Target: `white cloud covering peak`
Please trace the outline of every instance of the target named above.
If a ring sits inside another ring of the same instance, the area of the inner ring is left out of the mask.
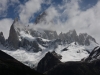
[[[19,16],[22,23],[28,24],[30,19],[30,18],[34,17],[34,13],[35,13],[41,9],[41,5],[43,1],[44,0],[31,0],[27,1],[24,5],[20,5],[20,12]]]

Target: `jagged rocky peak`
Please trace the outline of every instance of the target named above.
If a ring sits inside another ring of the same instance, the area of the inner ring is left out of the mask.
[[[33,30],[30,31],[30,34],[34,37],[39,37],[50,40],[60,39],[65,42],[69,44],[73,42],[76,42],[80,45],[87,45],[87,46],[91,44],[91,42],[92,40],[95,44],[96,42],[96,40],[91,36],[86,33],[82,33],[78,35],[75,29],[71,30],[68,30],[70,31],[66,33],[62,33],[62,32],[58,35],[56,31],[46,30],[39,31]]]
[[[16,17],[13,22],[13,24],[12,24],[15,30],[16,30],[16,27],[20,25],[18,25],[19,21],[18,23],[18,17]]]
[[[18,18],[15,18],[14,22],[13,23],[14,28],[18,35],[20,31],[26,31],[27,30],[28,32],[27,28],[28,30],[28,26],[26,26],[19,21]]]
[[[77,41],[78,37],[77,33],[75,29],[71,30],[68,30],[70,31],[66,33],[65,36],[66,37],[70,40],[73,41]]]
[[[89,46],[91,44],[91,40],[92,41],[97,44],[96,40],[91,36],[86,33],[80,33],[78,36],[76,30],[75,29],[73,30],[68,30],[70,31],[66,33],[62,33],[62,31],[59,35],[59,39],[63,40],[64,41],[65,41],[70,44],[70,43],[75,42],[76,42],[80,45],[84,45]]]
[[[70,43],[75,42],[79,41],[78,40],[78,36],[75,29],[73,30],[68,30],[70,31],[66,33],[62,33],[62,31],[59,35],[59,39],[63,40],[64,41],[65,41],[70,44]]]
[[[55,66],[56,65],[62,62],[57,58],[57,54],[55,54],[55,52],[50,53],[52,52],[48,52],[40,61],[38,64],[37,69],[38,72],[43,73],[49,70]]]
[[[70,32],[66,33],[66,38],[67,36],[68,40],[67,39],[68,43],[77,42],[78,41],[78,37],[77,33],[75,29],[71,30],[68,31]],[[69,40],[70,40],[70,41],[69,42]]]
[[[59,39],[63,40],[66,39],[65,34],[61,32],[59,35]]]
[[[4,32],[0,32],[0,42],[3,46],[5,43],[5,39],[3,33]]]
[[[91,41],[94,41],[92,42],[97,43],[95,39],[91,36],[86,33],[80,33],[79,36],[79,44],[83,45],[87,45],[87,46],[91,44]]]
[[[36,19],[34,23],[37,24],[43,22],[45,22],[45,18],[47,15],[46,11],[42,13],[36,18]]]
[[[71,30],[70,29],[68,33],[67,31],[67,34],[72,35],[72,34],[77,35],[77,33],[75,29]]]
[[[43,31],[45,32],[48,38],[47,39],[51,40],[59,38],[58,37],[57,32],[55,31],[47,30]]]
[[[10,28],[9,37],[8,38],[8,42],[12,48],[16,49],[19,48],[19,39],[18,35],[14,26],[18,24],[15,22],[18,22],[18,18],[15,18],[14,22],[13,23]]]
[[[14,20],[13,24],[17,22],[18,22],[18,18],[17,16]]]

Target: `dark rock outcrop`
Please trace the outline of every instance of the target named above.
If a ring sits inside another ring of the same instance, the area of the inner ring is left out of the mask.
[[[61,58],[62,60],[62,57],[59,53],[58,55],[55,51],[50,52],[57,58],[60,60]]]
[[[98,60],[91,63],[79,62],[68,62],[59,64],[56,66],[52,68],[52,69],[45,73],[47,75],[100,75],[100,60]]]
[[[32,69],[21,63],[12,57],[5,53],[0,50],[0,75],[43,75],[39,73]]]
[[[38,72],[43,73],[49,70],[55,66],[56,65],[62,62],[58,59],[58,56],[57,58],[55,53],[51,53],[49,52],[44,56],[46,57],[42,58],[38,64],[37,69]]]
[[[36,38],[37,42],[42,46],[47,48],[49,44],[49,41],[45,41],[41,38]]]
[[[22,41],[20,42],[20,46],[24,48],[29,51],[38,52],[43,50],[39,47],[39,46],[37,41],[30,41],[26,39],[22,38]]]
[[[78,36],[76,32],[76,30],[70,30],[70,31],[66,33],[65,37],[67,37],[65,39],[69,44],[73,42],[78,42]]]
[[[61,51],[67,51],[69,49],[65,48]]]
[[[96,60],[100,59],[100,47],[98,46],[96,47],[95,47],[88,57],[83,61],[87,62],[92,62]]]
[[[9,34],[8,41],[9,44],[12,48],[17,49],[19,48],[19,38],[17,33],[14,27],[14,26],[16,23],[17,21],[18,23],[18,19],[16,18],[11,26]]]
[[[5,43],[5,39],[3,33],[4,32],[0,32],[0,42],[3,46]]]

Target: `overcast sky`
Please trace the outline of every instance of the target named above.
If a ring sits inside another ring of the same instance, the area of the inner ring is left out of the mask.
[[[31,26],[37,16],[44,11],[45,11],[49,14],[48,15],[46,18],[47,22],[49,22],[53,20],[56,22],[52,24],[50,23],[49,25],[45,25],[41,26],[43,24],[38,25],[38,27],[46,29],[50,29],[55,30],[59,33],[62,32],[66,32],[72,29],[77,29],[75,30],[79,33],[87,33],[92,36],[96,39],[99,44],[100,42],[100,38],[99,40],[100,34],[100,2],[99,0],[0,0],[0,31],[4,31],[3,32],[6,39],[8,36],[10,27],[15,17],[19,17],[20,22],[24,24],[24,25],[28,25],[29,23]]]

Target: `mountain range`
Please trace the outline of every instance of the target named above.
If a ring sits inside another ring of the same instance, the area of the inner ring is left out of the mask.
[[[8,39],[5,39],[3,33],[4,32],[0,32],[0,50],[0,70],[1,70],[0,74],[7,75],[7,73],[9,73],[8,75],[21,75],[23,74],[28,75],[32,75],[32,74],[36,75],[40,75],[44,74],[49,75],[99,75],[100,73],[100,67],[99,63],[100,63],[99,57],[100,53],[100,49],[99,45],[96,40],[92,36],[87,34],[88,33],[83,33],[77,34],[76,30],[74,29],[69,31],[65,33],[61,32],[59,35],[56,31],[48,30],[44,29],[46,30],[41,29],[37,30],[35,28],[31,28],[29,25],[27,26],[22,25],[18,20],[18,18],[16,18],[12,24],[10,28]],[[40,15],[36,18],[35,25],[36,25],[41,22],[45,22],[45,21],[44,17],[48,14],[44,13]],[[17,73],[17,69],[18,71],[18,72],[22,71],[22,73]],[[29,71],[26,71],[27,70]],[[39,72],[36,72],[37,71]]]

